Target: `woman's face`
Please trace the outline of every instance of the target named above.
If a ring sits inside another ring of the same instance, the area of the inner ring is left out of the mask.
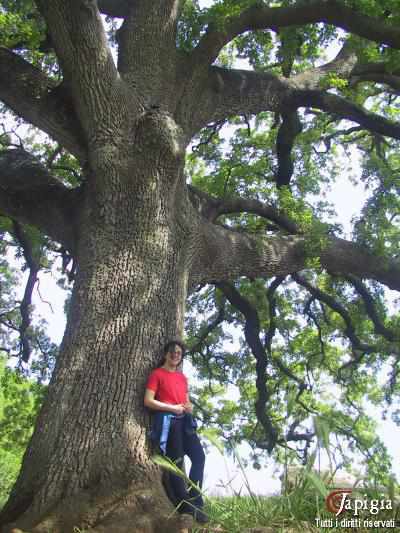
[[[166,361],[168,365],[175,366],[175,367],[179,365],[182,359],[182,350],[180,346],[179,345],[175,345],[170,348],[166,355]]]

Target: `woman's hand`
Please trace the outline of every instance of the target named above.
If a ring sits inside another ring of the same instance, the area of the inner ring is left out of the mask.
[[[174,405],[171,405],[171,412],[173,412],[173,414],[180,415],[184,414],[185,412],[185,406],[182,404],[178,404]]]
[[[184,412],[192,414],[193,410],[193,406],[190,401],[187,401],[184,405]]]

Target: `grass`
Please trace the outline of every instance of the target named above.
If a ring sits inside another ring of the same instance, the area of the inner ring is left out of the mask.
[[[392,533],[400,528],[400,506],[396,497],[394,486],[388,488],[387,494],[383,495],[373,490],[363,489],[361,494],[357,493],[357,498],[364,499],[364,493],[368,492],[367,501],[376,500],[396,500],[397,504],[392,503],[393,510],[380,511],[376,514],[372,514],[367,510],[361,510],[356,517],[351,509],[345,512],[337,517],[326,508],[325,498],[331,492],[326,487],[323,479],[306,468],[299,477],[294,488],[288,494],[268,497],[255,495],[252,491],[239,457],[237,459],[240,467],[244,485],[250,496],[235,495],[230,497],[219,497],[209,498],[204,494],[206,505],[205,511],[210,516],[210,529],[217,526],[226,533],[258,533],[257,530],[263,533],[317,533],[331,531],[338,533],[354,532],[361,533]],[[183,477],[190,483],[184,472],[178,469],[171,460],[164,457],[157,456],[153,459],[161,467]],[[363,527],[364,520],[385,521],[395,520],[397,527]],[[206,532],[209,528],[199,527],[192,532]],[[342,519],[346,523],[347,527],[341,527]],[[360,519],[360,528],[354,520]],[[332,520],[333,527],[329,526]],[[317,517],[321,522],[317,523]]]
[[[377,528],[363,527],[356,528],[340,527],[340,522],[344,518],[350,519],[355,516],[350,512],[339,516],[338,521],[339,527],[318,527],[315,520],[318,516],[323,520],[333,519],[335,525],[336,516],[326,510],[324,499],[311,488],[306,489],[302,488],[295,489],[290,495],[273,496],[269,497],[261,496],[241,496],[210,498],[207,502],[207,511],[211,520],[211,527],[218,525],[228,533],[256,532],[258,528],[266,528],[264,533],[315,533],[331,531],[342,533],[351,531],[359,533],[392,533],[398,529],[381,527]],[[362,524],[364,519],[381,520],[400,519],[400,508],[390,511],[382,512],[376,515],[371,515],[366,511],[359,515]],[[197,528],[195,532],[201,532],[202,528]],[[330,523],[325,521],[325,525]]]

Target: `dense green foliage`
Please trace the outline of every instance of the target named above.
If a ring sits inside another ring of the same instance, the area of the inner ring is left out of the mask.
[[[4,502],[18,472],[23,454],[33,429],[34,422],[46,388],[33,380],[27,379],[20,371],[6,367],[6,359],[4,355],[0,357],[0,505]]]

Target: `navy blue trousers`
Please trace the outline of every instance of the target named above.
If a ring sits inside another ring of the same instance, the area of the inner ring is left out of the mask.
[[[185,455],[189,457],[191,464],[189,475],[190,481],[200,489],[202,488],[205,459],[205,454],[196,431],[185,432],[183,417],[180,419],[172,419],[169,431],[167,445],[166,456],[175,462],[178,467],[183,470],[183,460]],[[203,500],[200,491],[192,486],[187,489],[185,480],[181,477],[170,473],[170,484],[177,502],[180,503],[179,512],[193,512],[193,508],[200,509],[203,507]]]

